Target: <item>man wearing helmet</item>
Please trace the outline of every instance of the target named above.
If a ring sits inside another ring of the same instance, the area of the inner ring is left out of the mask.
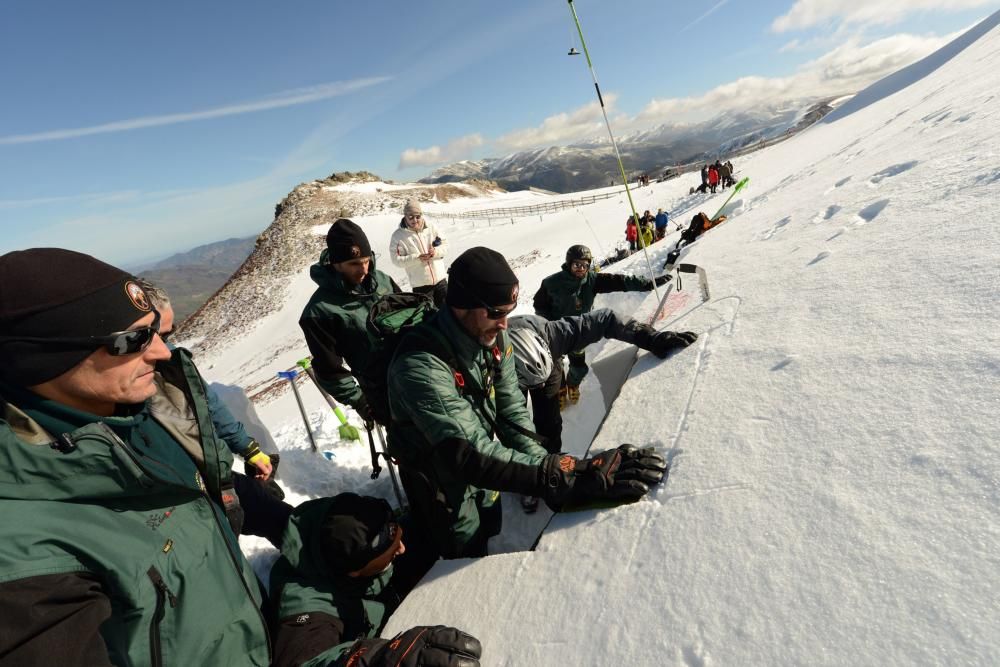
[[[551,453],[559,452],[562,448],[561,434],[562,428],[559,399],[562,370],[552,359],[581,350],[587,346],[606,338],[621,340],[664,358],[674,351],[688,346],[698,338],[695,332],[659,332],[647,325],[630,318],[622,320],[610,309],[598,309],[584,315],[549,321],[534,315],[520,315],[508,319],[509,336],[514,352],[515,366],[521,391],[531,395],[532,415],[535,432],[544,438],[543,446]],[[522,496],[522,505],[525,511],[531,513],[537,509],[538,499],[530,496]]]
[[[654,281],[647,278],[590,271],[593,259],[590,249],[582,245],[574,245],[569,248],[561,271],[545,278],[535,295],[533,304],[536,314],[552,321],[568,316],[576,316],[590,312],[597,294],[614,292],[637,291],[650,291],[654,289]],[[560,402],[576,403],[579,399],[579,386],[589,370],[582,350],[569,353],[570,368],[560,391]],[[661,276],[655,280],[655,285],[660,285],[669,280],[669,276]],[[555,365],[561,368],[561,357],[555,360]]]

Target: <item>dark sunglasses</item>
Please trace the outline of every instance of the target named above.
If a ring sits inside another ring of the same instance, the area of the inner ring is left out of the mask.
[[[150,325],[136,329],[117,332],[102,336],[82,337],[5,337],[0,339],[0,343],[11,342],[26,342],[81,347],[106,348],[110,355],[119,356],[141,352],[148,348],[158,333],[160,321],[160,312],[154,309],[154,320]]]
[[[590,269],[590,262],[579,260],[574,260],[570,262],[570,269]]]
[[[405,215],[406,219],[414,220],[418,220],[422,218],[422,214],[412,214],[410,215]]]

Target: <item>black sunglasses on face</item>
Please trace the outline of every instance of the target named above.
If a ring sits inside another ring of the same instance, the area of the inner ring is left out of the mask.
[[[570,262],[570,269],[590,269],[590,262],[583,261],[579,260],[575,260]]]
[[[154,309],[154,319],[150,325],[135,329],[112,333],[104,336],[80,337],[27,337],[13,336],[0,339],[0,344],[7,342],[23,342],[96,348],[105,347],[111,356],[119,356],[141,352],[148,348],[158,331],[160,322],[160,313]]]

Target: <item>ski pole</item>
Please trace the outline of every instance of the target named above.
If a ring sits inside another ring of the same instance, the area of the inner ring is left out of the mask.
[[[305,371],[316,387],[320,392],[340,422],[339,435],[343,439],[360,441],[360,435],[357,428],[349,424],[345,415],[341,409],[334,400],[323,388],[320,384],[309,358],[305,358],[297,362],[297,365]]]
[[[381,425],[376,424],[375,428],[379,438],[385,460],[390,473],[390,477],[400,509],[405,507],[397,476],[395,465],[387,452],[386,439]]]
[[[318,448],[308,417],[306,410],[302,401],[295,382],[299,371],[293,369],[288,371],[279,371],[276,375],[280,378],[288,380],[292,389],[303,419],[311,445],[312,451],[317,452]]]
[[[624,183],[625,190],[634,219],[638,222],[639,218],[629,185],[627,176],[620,153],[618,145],[613,133],[591,58],[584,37],[579,19],[574,5],[573,0],[568,0],[569,8],[576,26],[588,67],[592,77],[603,116],[616,157],[620,173]],[[654,275],[647,248],[643,243],[642,248],[650,279],[654,281]],[[658,300],[660,297],[658,289],[654,282],[654,292]]]

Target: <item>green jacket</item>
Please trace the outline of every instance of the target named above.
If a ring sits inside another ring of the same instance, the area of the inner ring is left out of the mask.
[[[391,278],[375,268],[375,259],[371,262],[369,274],[359,286],[349,286],[329,264],[329,250],[324,250],[319,259],[310,269],[310,276],[318,286],[303,311],[299,323],[313,358],[313,365],[322,388],[341,403],[356,407],[362,399],[362,392],[354,376],[362,372],[371,352],[371,345],[366,326],[369,309],[382,295],[402,291]]]
[[[329,574],[324,564],[318,537],[320,527],[332,498],[325,497],[304,502],[293,511],[282,542],[282,554],[272,568],[270,578],[271,594],[277,608],[274,667],[283,667],[287,665],[326,666],[342,657],[357,639],[377,636],[401,600],[390,583],[393,572],[392,565],[375,577],[361,579]]]
[[[564,264],[561,271],[545,278],[535,295],[533,303],[536,314],[551,320],[556,320],[566,316],[575,316],[591,312],[596,294],[627,291],[649,291],[653,289],[653,283],[647,278],[591,271],[581,279],[576,278],[568,269],[568,265]]]
[[[0,387],[0,657],[0,662],[15,664],[118,665],[268,665],[270,650],[257,581],[219,504],[231,472],[232,455],[211,430],[188,429],[184,436],[157,416],[187,407],[196,424],[211,424],[202,384],[184,350],[163,366],[174,396],[159,394],[143,404],[122,407],[126,415],[103,418],[83,413],[14,387]]]
[[[447,307],[419,325],[401,341],[389,370],[389,394],[392,419],[388,436],[389,453],[398,460],[408,492],[413,510],[424,523],[442,556],[459,557],[480,530],[480,515],[494,504],[500,491],[511,491],[531,495],[543,495],[542,463],[548,452],[534,440],[520,433],[511,423],[530,432],[532,428],[524,397],[518,386],[512,349],[503,331],[493,351],[485,348],[465,332]],[[465,386],[461,392],[454,371],[459,371]],[[445,356],[456,363],[454,370]],[[499,441],[494,440],[494,424]]]

